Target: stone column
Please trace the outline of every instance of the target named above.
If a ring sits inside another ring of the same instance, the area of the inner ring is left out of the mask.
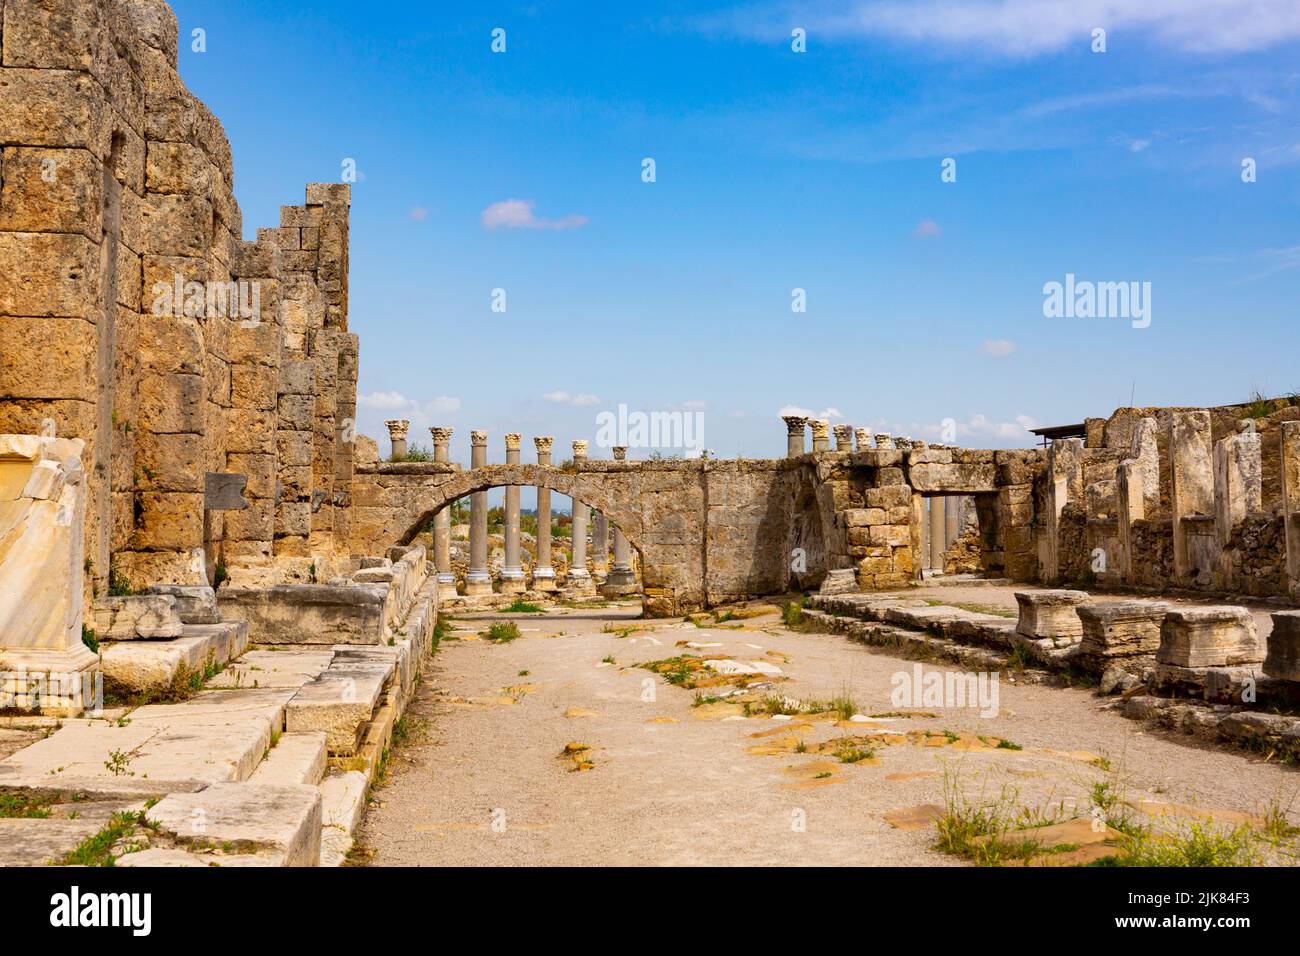
[[[890,449],[894,447],[892,436],[890,433],[877,433],[875,436],[875,447],[878,449]]]
[[[570,589],[587,590],[591,588],[591,579],[587,564],[587,539],[590,507],[573,498],[572,505],[572,556],[566,582]],[[588,444],[587,440],[574,440],[572,444],[575,465],[587,460]]]
[[[390,435],[391,449],[390,460],[401,460],[407,455],[408,449],[407,441],[409,425],[409,420],[389,420],[385,422]]]
[[[1226,546],[1233,531],[1249,513],[1262,510],[1262,451],[1260,438],[1251,420],[1242,422],[1242,431],[1218,442],[1214,447],[1216,528],[1221,546]]]
[[[600,512],[593,512],[592,519],[592,545],[591,564],[592,570],[597,571],[603,575],[608,572],[609,558],[609,524],[607,516]]]
[[[813,453],[823,453],[829,451],[829,424],[826,420],[812,419],[808,421],[812,431],[813,447]]]
[[[466,596],[478,596],[492,594],[491,577],[488,568],[488,508],[486,491],[478,491],[471,494],[470,541],[470,565],[466,579]],[[475,429],[471,434],[471,470],[486,465],[487,451],[487,432]]]
[[[935,496],[929,499],[930,512],[929,519],[929,566],[932,571],[942,574],[943,568],[943,555],[946,530],[944,498]]]
[[[1282,422],[1280,458],[1281,462],[1283,511],[1286,552],[1287,576],[1290,594],[1293,599],[1300,599],[1300,421]]]
[[[1208,585],[1218,564],[1217,555],[1208,553],[1218,549],[1213,525],[1214,497],[1210,417],[1206,410],[1173,413],[1169,444],[1170,470],[1170,498],[1174,547],[1174,582],[1180,586]]]
[[[526,581],[521,562],[520,549],[520,488],[516,484],[505,487],[504,529],[505,533],[504,564],[500,573],[500,589],[502,593],[521,593],[526,590]],[[506,465],[518,465],[520,461],[520,450],[521,434],[510,433],[505,436]]]
[[[962,499],[956,496],[949,496],[944,498],[945,512],[945,533],[944,538],[945,550],[950,550],[960,535],[960,514]]]
[[[835,440],[835,450],[838,452],[853,452],[853,426],[846,424],[838,424],[833,427],[833,432]]]
[[[1118,572],[1122,583],[1134,583],[1133,544],[1133,522],[1145,519],[1146,496],[1145,492],[1146,470],[1139,459],[1128,459],[1120,463],[1117,475],[1118,486],[1117,533],[1119,543],[1118,552]]]
[[[455,579],[451,563],[450,543],[451,537],[451,502],[434,517],[433,540],[434,561],[437,572],[437,583],[439,600],[456,596]],[[432,441],[435,463],[449,463],[449,442],[454,429],[443,427],[430,427],[430,432]]]
[[[787,457],[798,457],[806,454],[805,437],[805,432],[808,421],[805,416],[782,416],[787,426]]]
[[[1078,438],[1055,440],[1048,449],[1047,484],[1047,510],[1044,523],[1044,536],[1041,555],[1041,577],[1044,582],[1053,583],[1059,579],[1059,532],[1060,516],[1068,500],[1081,500],[1083,493],[1083,471],[1082,466],[1083,444]]]
[[[556,586],[555,575],[552,565],[551,512],[551,489],[543,487],[537,487],[537,527],[536,560],[533,571],[533,580],[532,585],[535,590],[554,590]],[[538,464],[542,466],[550,466],[552,462],[553,437],[543,436],[534,438]]]
[[[860,452],[870,449],[872,445],[871,438],[871,431],[867,428],[856,428],[854,432],[856,446],[856,450]]]

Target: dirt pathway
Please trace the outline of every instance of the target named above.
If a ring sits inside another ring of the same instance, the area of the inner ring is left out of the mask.
[[[1025,807],[1078,806],[1086,816],[1093,784],[1106,783],[1132,801],[1146,800],[1220,810],[1260,812],[1271,802],[1289,804],[1300,787],[1298,772],[1242,753],[1203,747],[1187,738],[1158,736],[1108,710],[1087,690],[1000,682],[998,716],[982,717],[977,709],[923,708],[931,716],[890,717],[895,674],[944,670],[829,635],[791,632],[771,617],[705,628],[679,622],[637,622],[634,608],[611,608],[457,618],[457,640],[444,640],[411,711],[412,733],[391,760],[388,782],[378,790],[359,838],[377,865],[718,865],[889,864],[959,865],[962,861],[934,850],[934,827],[908,828],[904,817],[944,802],[945,773],[969,796],[1010,794]],[[849,697],[865,720],[742,717],[736,704],[693,706],[697,694],[635,665],[680,655],[679,641],[705,645],[688,650],[781,671],[773,693],[803,700]],[[795,730],[810,752],[825,740],[883,728],[927,732],[875,748],[874,758],[845,764],[832,753],[796,752],[786,744]],[[515,620],[521,639],[501,645],[476,638],[491,620]],[[587,744],[576,760],[561,755],[568,744]],[[592,769],[572,770],[585,757]],[[610,630],[647,627],[624,635]]]

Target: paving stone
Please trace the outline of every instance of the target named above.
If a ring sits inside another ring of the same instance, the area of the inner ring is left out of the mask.
[[[220,847],[229,855],[231,850],[246,852],[273,850],[283,853],[283,866],[313,866],[318,864],[321,844],[322,806],[320,790],[313,786],[245,783],[214,784],[198,792],[169,795],[148,811],[148,818],[174,839],[199,848]]]
[[[286,648],[285,650],[252,650],[246,652],[210,681],[208,688],[298,688],[319,676],[333,661],[335,653],[332,649],[303,650]]]
[[[83,841],[101,830],[101,824],[92,820],[45,819],[35,818],[0,818],[0,866],[45,866],[59,861]]]
[[[101,664],[106,685],[130,693],[167,689],[177,680],[201,671],[209,665],[222,665],[243,652],[247,646],[248,625],[240,621],[216,624],[183,625],[182,636],[169,640],[127,641],[101,645]]]
[[[257,767],[249,778],[249,782],[273,784],[303,784],[318,785],[324,777],[327,765],[326,734],[322,731],[306,733],[284,733],[266,757]]]
[[[320,784],[323,807],[323,824],[328,827],[337,827],[349,834],[355,833],[364,812],[369,784],[366,775],[358,771],[332,772]]]

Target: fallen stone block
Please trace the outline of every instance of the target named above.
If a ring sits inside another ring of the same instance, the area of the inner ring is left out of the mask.
[[[1161,639],[1156,658],[1159,663],[1186,668],[1206,668],[1258,663],[1264,661],[1264,651],[1252,616],[1246,608],[1232,606],[1174,608],[1165,615],[1161,630]]]
[[[1170,606],[1162,602],[1119,601],[1081,606],[1076,609],[1082,628],[1079,654],[1083,657],[1103,660],[1154,655],[1160,645],[1161,626]]]
[[[1029,592],[1016,592],[1015,596],[1019,605],[1018,634],[1033,639],[1049,639],[1058,645],[1077,643],[1082,638],[1082,624],[1076,610],[1090,599],[1086,592],[1071,590],[1043,590]]]
[[[319,785],[324,777],[327,765],[326,733],[319,731],[307,733],[284,733],[248,779],[250,783],[259,783],[280,785],[289,784]]]
[[[839,569],[829,571],[819,587],[819,594],[826,595],[832,595],[850,593],[856,593],[858,589],[855,571],[851,569]]]
[[[148,588],[149,594],[168,595],[175,599],[176,614],[184,624],[215,624],[221,621],[218,609],[215,591],[212,587],[195,585],[153,585]]]
[[[180,637],[184,625],[177,612],[175,598],[169,595],[145,594],[102,598],[93,603],[93,627],[99,640],[168,639]]]
[[[99,823],[86,820],[25,818],[0,818],[0,866],[44,866],[58,863],[84,840],[96,834],[101,828]]]
[[[1273,628],[1267,640],[1267,654],[1263,667],[1264,673],[1272,677],[1290,681],[1300,681],[1300,611],[1292,610],[1272,614]]]
[[[198,849],[219,848],[227,855],[271,850],[280,855],[280,866],[315,866],[319,863],[322,817],[321,793],[316,787],[305,785],[276,785],[249,783],[221,783],[209,786],[199,792],[171,794],[147,811],[147,817],[176,841]]]

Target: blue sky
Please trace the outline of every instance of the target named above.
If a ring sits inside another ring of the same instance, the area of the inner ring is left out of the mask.
[[[1129,404],[1221,404],[1300,389],[1295,359],[1300,279],[1300,5],[1291,0],[1042,0],[801,3],[525,4],[184,2],[177,2],[183,79],[222,119],[234,150],[236,190],[249,239],[312,181],[339,181],[344,159],[354,158],[350,328],[361,336],[360,430],[384,440],[383,418],[410,417],[413,439],[428,444],[428,425],[454,426],[453,456],[467,461],[469,429],[489,428],[492,460],[502,459],[502,433],[555,434],[559,460],[574,437],[596,438],[596,415],[625,403],[634,411],[703,410],[706,446],[722,457],[783,454],[782,408],[827,412],[831,420],[938,440],[944,418],[957,422],[959,444],[985,448],[1033,444],[1023,425],[1072,423]],[[1138,330],[1126,319],[1044,318],[1043,285],[1070,274],[1089,281],[1151,282],[1151,326]],[[507,312],[491,312],[492,289],[506,289]],[[792,289],[806,289],[807,312],[791,312]],[[957,160],[957,182],[941,182],[941,161]],[[1105,53],[1092,52],[1094,26],[1107,29]],[[189,49],[193,29],[206,30],[206,53]],[[791,50],[793,28],[806,30],[806,53]],[[642,182],[643,158],[655,159],[657,182]],[[1243,159],[1256,161],[1257,182],[1242,182]],[[506,30],[506,52],[490,51],[496,27]]]

